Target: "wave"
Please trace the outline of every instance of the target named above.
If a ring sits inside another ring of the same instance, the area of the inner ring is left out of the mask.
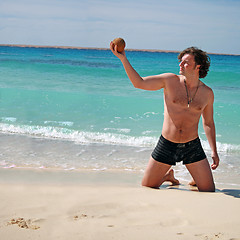
[[[217,148],[219,153],[240,153],[240,145],[239,145],[224,143],[217,142]],[[201,143],[202,141],[202,145],[204,149],[204,150],[209,151],[211,151],[211,149],[209,145],[208,141],[203,141],[202,139]]]
[[[73,141],[79,144],[85,144],[98,143],[120,145],[141,147],[149,147],[153,148],[156,144],[158,140],[159,136],[155,137],[149,136],[134,136],[126,135],[126,133],[129,133],[129,129],[117,129],[116,133],[108,132],[96,132],[80,131],[67,128],[65,127],[73,125],[71,122],[63,122],[62,127],[50,126],[41,126],[37,125],[33,126],[27,125],[14,125],[11,123],[0,123],[0,132],[7,134],[17,134],[31,136],[56,139]],[[231,144],[227,143],[223,143],[217,142],[217,146],[219,153],[240,153],[240,145]],[[207,151],[211,151],[208,141],[204,140],[201,140],[203,148]],[[106,129],[105,127],[104,131],[113,130],[110,128]]]
[[[0,117],[1,121],[6,122],[16,122],[17,119],[14,117],[2,117],[1,119]]]
[[[59,124],[61,126],[69,126],[70,127],[74,125],[74,123],[70,121],[59,121],[61,122],[57,121],[44,121],[44,124],[51,124],[49,125],[54,124]]]
[[[21,134],[25,135],[41,137],[48,138],[60,139],[73,141],[77,143],[82,143],[86,144],[91,143],[99,143],[112,144],[132,146],[151,146],[155,144],[158,138],[145,136],[135,137],[117,133],[103,132],[92,132],[72,130],[67,128],[48,126],[37,126],[21,125],[17,125],[1,123],[0,126],[0,132],[5,133]],[[124,128],[122,132],[126,131]]]

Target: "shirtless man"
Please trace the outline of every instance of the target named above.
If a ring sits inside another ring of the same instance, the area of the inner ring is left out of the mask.
[[[219,164],[219,159],[216,146],[215,127],[213,116],[213,109],[214,95],[212,90],[198,79],[206,77],[210,65],[208,57],[202,50],[193,47],[186,49],[178,55],[180,70],[180,75],[176,75],[172,73],[166,73],[154,76],[142,77],[136,72],[129,62],[124,51],[120,53],[117,52],[117,44],[113,49],[113,45],[111,41],[110,48],[114,55],[118,57],[121,61],[130,80],[135,88],[153,91],[164,88],[164,119],[162,133],[158,143],[151,156],[142,181],[143,186],[155,188],[159,188],[164,181],[169,181],[175,184],[179,184],[178,180],[174,178],[173,170],[169,168],[182,160],[193,178],[192,184],[196,184],[199,191],[214,192],[215,186],[211,169],[216,169]],[[202,115],[203,127],[212,151],[213,164],[210,166],[201,145],[198,135],[198,123]]]

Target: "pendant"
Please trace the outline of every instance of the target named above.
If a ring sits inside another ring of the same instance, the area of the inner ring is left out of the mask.
[[[188,104],[188,109],[189,107],[189,102]]]

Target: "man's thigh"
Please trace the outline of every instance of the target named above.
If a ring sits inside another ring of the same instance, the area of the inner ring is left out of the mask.
[[[199,191],[214,192],[215,190],[215,186],[211,169],[207,159],[206,158],[202,160],[194,163],[188,164],[185,165],[193,178],[197,186]]]
[[[164,177],[167,172],[171,167],[171,165],[159,162],[150,157],[149,162],[145,171],[144,176],[142,181],[142,185],[145,186],[155,188],[159,188],[160,186],[163,182]]]

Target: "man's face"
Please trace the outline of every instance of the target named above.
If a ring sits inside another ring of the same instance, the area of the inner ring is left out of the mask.
[[[196,63],[193,55],[189,54],[185,54],[182,58],[180,63],[179,64],[180,70],[179,72],[180,74],[185,76],[191,74],[200,72],[199,71],[199,69],[200,65],[196,65]]]

